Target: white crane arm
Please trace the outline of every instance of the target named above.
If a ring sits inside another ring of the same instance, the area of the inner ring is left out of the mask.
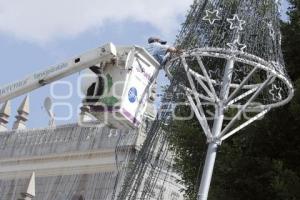
[[[117,56],[117,51],[115,46],[111,43],[110,43],[103,46],[85,53],[70,60],[66,61],[42,71],[34,73],[31,75],[23,79],[4,86],[0,88],[0,104],[6,101],[17,97],[30,92],[53,82],[73,74],[77,72],[85,69],[105,62],[109,62]]]

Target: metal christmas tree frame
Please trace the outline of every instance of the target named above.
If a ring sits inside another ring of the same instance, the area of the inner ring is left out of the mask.
[[[172,64],[180,62],[186,73],[190,87],[181,84],[180,87],[185,90],[189,102],[198,120],[201,125],[209,143],[199,195],[199,199],[206,199],[208,192],[214,164],[217,148],[222,142],[248,125],[264,116],[271,108],[281,106],[290,101],[294,93],[292,84],[284,74],[277,70],[273,64],[253,55],[245,53],[241,51],[233,51],[229,49],[213,48],[203,48],[187,52],[179,57],[172,60],[167,68],[171,68]],[[209,69],[203,63],[203,58],[215,58],[224,59],[226,63],[224,71],[221,83],[210,77]],[[241,64],[251,68],[250,72],[238,83],[233,82],[234,72],[239,68]],[[210,128],[203,105],[215,105],[215,115],[212,129]],[[232,108],[237,110],[232,118],[224,126],[225,111]],[[201,72],[197,72],[190,67],[187,63],[187,59],[195,59]],[[244,119],[243,123],[236,125],[241,119],[242,114],[250,111],[258,113],[248,119]],[[265,78],[256,83],[252,83],[257,72]],[[217,86],[220,86],[219,95],[216,91]],[[168,74],[171,78],[172,76],[168,70]],[[199,90],[198,84],[202,88]]]
[[[272,0],[260,1],[248,1],[240,0],[234,5],[226,1],[211,0],[195,2],[193,6],[177,42],[179,47],[185,48],[190,47],[196,47],[171,60],[166,67],[168,78],[177,80],[180,89],[185,92],[189,103],[199,122],[207,139],[208,148],[197,200],[207,200],[218,146],[225,140],[253,122],[261,118],[273,108],[281,106],[289,102],[294,94],[293,86],[285,71],[280,47],[281,43],[281,35],[279,29],[278,16],[276,15],[278,3]],[[260,22],[255,13],[263,5],[270,10]],[[248,28],[246,21],[242,20],[241,16],[252,24]],[[223,27],[228,27],[226,34],[222,33]],[[231,9],[235,6],[236,10],[234,15]],[[221,12],[215,8],[220,8]],[[265,26],[261,26],[265,22]],[[218,46],[222,48],[213,47]]]

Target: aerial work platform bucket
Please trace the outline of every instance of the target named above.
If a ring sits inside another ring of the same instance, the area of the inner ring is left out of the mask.
[[[98,66],[90,67],[82,76],[81,87],[85,96],[84,104],[88,106],[91,114],[105,124],[118,128],[128,127],[133,128],[138,127],[141,123],[148,103],[149,96],[151,93],[151,89],[158,74],[160,65],[145,49],[134,46],[129,47],[117,47],[117,58],[114,63],[103,63]]]

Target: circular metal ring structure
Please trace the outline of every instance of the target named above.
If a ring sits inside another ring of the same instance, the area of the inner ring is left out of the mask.
[[[285,72],[283,66],[278,63],[265,61],[265,60],[256,56],[240,51],[233,51],[228,49],[216,48],[198,48],[183,53],[181,56],[171,59],[166,66],[166,71],[167,75],[170,79],[174,78],[172,72],[174,67],[181,67],[185,69],[187,74],[188,73],[197,80],[201,82],[209,88],[209,84],[215,87],[219,84],[222,84],[222,80],[216,80],[215,78],[208,76],[209,69],[202,60],[209,59],[211,64],[215,58],[217,60],[223,59],[225,64],[230,60],[233,62],[235,71],[241,66],[247,66],[248,70],[247,74],[243,77],[241,77],[241,82],[230,81],[229,87],[231,91],[237,90],[244,91],[244,95],[230,96],[229,97],[228,101],[224,101],[231,106],[239,106],[246,103],[245,99],[255,92],[270,77],[272,77],[270,81],[268,81],[267,85],[278,90],[280,88],[281,94],[276,98],[272,97],[272,88],[270,90],[271,95],[264,94],[265,96],[263,101],[261,101],[259,107],[264,109],[282,106],[287,103],[292,99],[294,92],[293,86]],[[212,96],[205,92],[194,91],[203,99],[212,100]],[[186,60],[197,60],[199,66],[191,66]],[[181,86],[187,90],[193,90],[191,87],[180,83]],[[256,77],[263,75],[264,78],[257,79]],[[252,77],[247,77],[252,71]],[[219,99],[216,96],[215,102]],[[200,69],[198,72],[196,68]],[[247,79],[243,82],[246,77]]]

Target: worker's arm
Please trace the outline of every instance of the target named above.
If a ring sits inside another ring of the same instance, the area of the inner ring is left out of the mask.
[[[182,53],[182,50],[178,49],[174,47],[169,47],[167,50],[167,52],[174,53],[179,53],[177,54]]]

